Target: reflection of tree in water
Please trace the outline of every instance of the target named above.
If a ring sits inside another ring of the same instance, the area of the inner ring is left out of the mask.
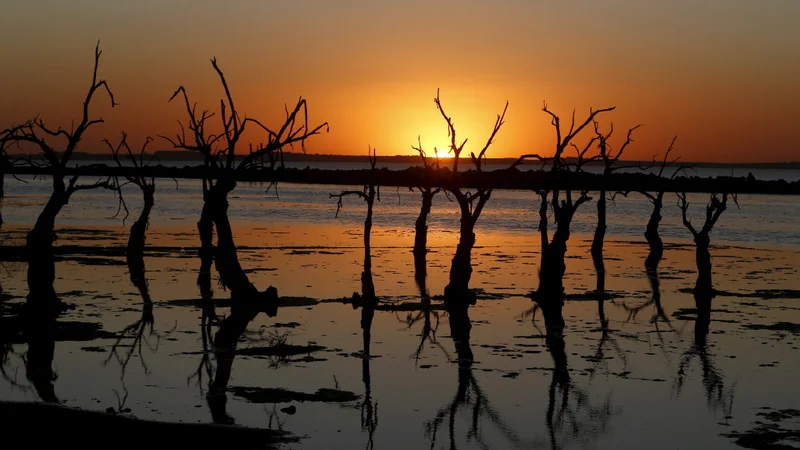
[[[114,357],[121,366],[121,377],[124,378],[128,364],[134,355],[137,354],[141,365],[146,374],[149,374],[149,368],[146,363],[143,351],[145,347],[154,353],[158,350],[159,343],[161,336],[154,331],[154,325],[153,304],[149,300],[142,303],[142,310],[141,317],[131,324],[126,327],[120,332],[116,341],[113,345],[110,353],[104,364],[107,364]],[[127,350],[120,354],[120,347],[124,340],[132,339],[132,343],[121,346]],[[154,341],[150,342],[153,337]]]
[[[203,324],[203,338],[204,356],[196,374],[198,378],[198,383],[202,382],[202,376],[204,369],[209,377],[209,390],[206,397],[214,422],[222,424],[234,424],[234,419],[227,414],[226,406],[227,402],[227,390],[238,342],[244,333],[249,323],[262,311],[273,317],[277,314],[278,302],[277,288],[270,286],[266,291],[260,302],[255,302],[244,299],[234,299],[228,316],[219,321],[219,325],[213,341],[213,351],[216,362],[216,367],[214,371],[207,353],[207,343],[206,324]]]
[[[609,327],[609,320],[606,315],[605,306],[605,301],[611,298],[605,291],[605,267],[602,252],[602,241],[600,244],[600,254],[594,254],[593,259],[597,280],[596,290],[592,294],[595,298],[597,304],[598,312],[599,330],[601,335],[598,341],[595,353],[590,359],[594,364],[593,376],[600,365],[607,365],[609,358],[606,351],[610,348],[622,362],[624,366],[627,366],[627,356],[620,346],[613,334],[613,330]]]
[[[587,392],[579,388],[572,382],[569,371],[563,334],[555,334],[546,338],[547,347],[553,359],[554,364],[553,375],[548,393],[549,397],[546,415],[546,423],[551,449],[562,449],[568,441],[583,442],[591,442],[608,429],[612,417],[615,412],[608,395],[600,404],[594,403]]]
[[[607,430],[615,410],[613,409],[609,394],[601,403],[595,403],[587,392],[575,385],[570,376],[567,355],[565,348],[563,311],[559,308],[551,308],[543,315],[545,326],[545,343],[554,363],[553,374],[548,393],[548,405],[545,416],[550,446],[553,449],[562,449],[568,441],[591,442]],[[623,353],[610,333],[603,315],[602,303],[599,303],[600,309],[601,334],[594,356],[586,359],[593,361],[595,368],[606,360],[606,347],[610,344],[619,355],[624,365],[626,361]],[[553,305],[559,302],[538,297],[536,305]],[[535,309],[528,313],[535,319]],[[542,265],[548,264],[548,260],[543,258]]]
[[[710,325],[710,308],[712,293],[705,291],[695,291],[695,299],[698,306],[694,329],[694,335],[692,345],[683,354],[680,360],[675,386],[678,396],[682,393],[685,384],[687,372],[691,370],[692,363],[696,358],[699,362],[703,388],[708,408],[713,411],[722,411],[729,414],[732,407],[735,387],[735,382],[726,389],[724,373],[716,366],[715,355],[710,350],[708,343],[708,336]]]
[[[29,286],[37,286],[37,289],[30,289],[26,302],[25,308],[22,312],[25,323],[25,335],[29,348],[23,358],[26,371],[26,377],[33,385],[42,401],[56,403],[60,402],[55,394],[54,383],[57,377],[52,367],[55,349],[57,317],[62,311],[47,306],[55,304],[62,305],[53,285],[55,278],[55,264],[51,248],[50,253],[44,253],[37,256],[36,268],[47,267],[47,271],[31,270],[34,263],[28,262],[28,278]],[[47,260],[48,264],[40,265],[42,260]]]
[[[330,194],[331,198],[338,197],[337,210],[337,215],[342,206],[342,198],[349,195],[354,195],[363,199],[367,205],[367,211],[363,233],[364,255],[363,271],[361,275],[361,294],[353,292],[352,303],[354,309],[361,308],[362,348],[362,380],[365,390],[364,399],[360,407],[360,423],[362,431],[366,432],[368,436],[365,448],[369,450],[374,449],[374,434],[378,424],[378,407],[377,402],[373,402],[371,391],[371,384],[370,361],[372,357],[371,352],[371,328],[378,299],[376,295],[371,269],[371,233],[374,202],[376,198],[380,201],[379,190],[375,183],[376,179],[374,178],[360,191],[344,191],[339,194]],[[371,150],[369,156],[371,167],[371,174],[375,175],[377,159],[375,150]]]
[[[56,318],[53,314],[41,313],[30,309],[27,313],[26,336],[28,344],[28,349],[23,359],[26,371],[26,378],[31,382],[42,401],[50,403],[58,403],[59,401],[55,393],[54,381],[58,378],[52,367],[55,349]]]
[[[450,444],[449,449],[457,449],[456,434],[456,417],[463,412],[471,419],[465,435],[467,441],[474,441],[483,448],[491,448],[485,440],[481,423],[486,420],[503,435],[507,442],[516,447],[520,447],[521,439],[505,421],[496,409],[490,403],[487,395],[479,385],[472,371],[473,355],[470,345],[470,336],[471,324],[466,307],[462,310],[449,311],[451,338],[453,338],[458,359],[458,387],[453,400],[446,404],[438,411],[433,419],[425,423],[425,436],[431,440],[431,448],[435,448],[437,436],[442,426],[447,422],[448,434]]]
[[[155,179],[138,175],[126,176],[127,183],[135,185],[140,189],[143,199],[143,206],[139,216],[131,227],[126,252],[126,259],[131,283],[136,287],[142,298],[142,310],[140,318],[123,329],[120,333],[105,363],[115,357],[121,368],[121,377],[124,378],[128,364],[134,355],[138,354],[139,361],[146,374],[150,372],[145,360],[143,351],[146,346],[151,352],[156,352],[162,336],[154,330],[153,302],[150,296],[144,257],[146,237],[150,214],[154,206]],[[120,155],[123,149],[127,152],[128,158],[135,168],[141,168],[150,165],[144,161],[145,150],[150,141],[149,137],[143,145],[138,157],[134,155],[127,142],[127,136],[123,133],[121,141],[115,148],[106,140],[119,167],[123,167]],[[120,354],[120,344],[132,338],[132,344],[123,346],[128,350]]]
[[[676,391],[680,394],[685,382],[686,371],[695,357],[699,360],[702,374],[702,381],[708,407],[712,410],[730,411],[732,404],[735,384],[726,390],[723,373],[716,367],[713,353],[709,351],[707,340],[711,318],[711,305],[717,291],[713,288],[711,255],[709,250],[710,244],[710,233],[722,214],[726,209],[729,195],[738,206],[737,196],[723,193],[721,197],[716,194],[712,194],[706,206],[706,212],[703,224],[698,231],[687,217],[688,203],[685,193],[680,193],[678,205],[681,211],[683,224],[692,234],[696,247],[696,260],[698,275],[693,291],[697,316],[695,322],[693,345],[683,354],[680,362],[676,382]]]
[[[650,263],[646,269],[646,273],[651,287],[652,292],[651,296],[648,300],[635,305],[630,305],[626,302],[620,304],[627,313],[626,324],[633,320],[635,320],[640,313],[652,307],[652,313],[648,321],[655,329],[655,334],[665,355],[669,359],[660,324],[664,324],[671,330],[675,330],[661,303],[661,296],[660,281],[658,271],[658,264],[659,260],[650,259]]]
[[[362,379],[365,390],[364,399],[361,405],[361,411],[360,418],[362,431],[367,432],[368,440],[365,448],[369,450],[374,449],[374,434],[378,424],[378,404],[372,400],[371,389],[370,357],[367,352],[368,349],[365,346],[362,361]]]
[[[636,319],[639,314],[650,307],[654,308],[652,314],[648,321],[659,331],[659,324],[663,323],[672,328],[670,320],[662,306],[661,299],[660,280],[656,263],[654,267],[647,267],[646,272],[651,287],[652,295],[648,300],[640,304],[632,306],[625,303],[621,304],[628,314],[625,323],[629,322]]]
[[[414,254],[415,272],[415,281],[419,290],[420,300],[420,307],[419,311],[409,312],[401,322],[405,323],[409,329],[413,327],[418,323],[422,322],[422,329],[420,332],[420,342],[413,355],[417,364],[420,359],[426,342],[436,346],[444,351],[444,347],[436,340],[436,333],[438,329],[440,317],[438,312],[432,308],[431,300],[428,288],[426,283],[427,275],[427,265],[426,256],[424,253],[420,255]]]

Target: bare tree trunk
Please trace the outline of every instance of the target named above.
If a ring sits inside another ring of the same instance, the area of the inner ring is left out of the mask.
[[[452,260],[451,268],[448,285],[445,289],[445,296],[448,301],[455,301],[462,302],[467,305],[475,304],[475,297],[469,290],[469,282],[472,274],[471,259],[471,251],[475,244],[474,223],[470,217],[466,216],[462,213],[460,232],[460,237],[455,254]]]
[[[429,187],[428,189],[422,192],[422,206],[418,217],[415,224],[415,242],[413,251],[415,268],[415,279],[422,292],[427,290],[425,288],[427,273],[427,219],[432,207],[432,200],[435,194]]]
[[[370,184],[366,198],[367,206],[367,214],[364,225],[364,233],[363,237],[364,245],[364,269],[361,276],[362,294],[361,326],[363,333],[363,358],[368,359],[371,354],[371,328],[374,316],[375,308],[377,301],[371,269],[371,235],[373,210],[375,195],[375,187]]]
[[[52,246],[55,238],[54,233],[54,226],[57,215],[67,203],[69,198],[62,176],[54,174],[53,185],[53,191],[48,201],[36,221],[33,228],[27,233],[26,246],[28,259],[27,282],[29,289],[28,303],[34,308],[41,311],[60,312],[63,306],[54,289],[55,273],[55,265]]]
[[[597,207],[598,221],[591,247],[591,254],[594,260],[603,260],[603,255],[604,239],[607,227],[607,214],[606,191],[602,190],[601,189],[597,203]]]
[[[540,220],[539,225],[541,244],[541,258],[539,276],[539,284],[537,291],[533,293],[533,299],[542,311],[548,338],[552,337],[561,338],[565,326],[562,313],[564,301],[563,277],[566,271],[565,256],[567,249],[567,242],[570,236],[569,229],[571,218],[566,216],[556,219],[556,230],[551,241],[548,237],[548,206],[547,193],[542,193],[539,211]]]
[[[421,292],[427,292],[426,284],[427,272],[427,257],[426,253],[419,254],[415,253],[414,256],[415,278],[416,283]]]
[[[601,255],[599,258],[593,257],[593,263],[596,274],[596,287],[595,291],[600,297],[604,296],[605,289],[606,273],[604,262],[604,260]]]
[[[707,297],[706,293],[713,293],[711,256],[709,251],[710,239],[708,235],[704,233],[699,233],[695,239],[696,247],[696,261],[698,272],[698,277],[696,282],[695,291],[700,292],[702,297]]]
[[[660,222],[662,218],[660,213],[663,206],[663,192],[659,192],[654,201],[654,206],[646,228],[645,237],[649,245],[650,251],[644,265],[648,268],[657,268],[659,263],[663,256],[663,243],[658,231]]]
[[[564,322],[562,312],[564,301],[563,277],[566,269],[565,258],[569,236],[568,223],[565,232],[563,224],[558,224],[556,232],[552,240],[542,250],[542,258],[539,276],[539,285],[533,300],[538,304],[542,311],[548,336],[557,336],[563,334]]]
[[[434,192],[429,188],[422,191],[422,204],[420,212],[415,224],[415,240],[414,249],[413,251],[416,258],[427,253],[427,232],[428,228],[427,223],[427,219],[431,211]]]
[[[212,205],[208,198],[205,198],[200,218],[197,224],[198,232],[200,237],[201,245],[199,252],[201,263],[197,281],[198,287],[199,285],[202,291],[210,291],[211,281],[211,276],[210,272],[214,261],[214,248],[213,243],[214,227],[214,223],[212,219]]]
[[[150,213],[154,205],[154,193],[152,189],[144,192],[143,195],[144,205],[139,217],[131,227],[127,248],[126,257],[129,270],[130,280],[139,291],[145,304],[151,303],[145,274],[144,251],[146,236]]]
[[[55,221],[62,208],[68,203],[69,198],[63,176],[61,175],[53,175],[53,191],[44,208],[38,217],[33,227],[29,232],[27,236],[27,245],[37,248],[43,246],[47,247],[51,246],[54,238],[53,234]]]
[[[227,196],[236,186],[235,181],[221,178],[209,192],[204,207],[207,211],[216,228],[217,240],[217,247],[213,257],[216,269],[219,274],[222,285],[231,291],[231,298],[235,300],[255,301],[259,295],[257,288],[250,282],[239,261],[230,223],[227,212],[229,206]]]
[[[364,270],[362,274],[362,295],[367,299],[374,299],[375,297],[374,285],[372,281],[371,266],[371,235],[374,197],[374,188],[370,187],[370,193],[367,199],[367,214],[364,225],[364,233],[363,237],[364,247]]]

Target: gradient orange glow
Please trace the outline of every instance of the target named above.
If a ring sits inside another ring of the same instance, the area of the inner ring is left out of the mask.
[[[0,17],[0,57],[4,62],[0,126],[6,127],[40,113],[51,123],[67,125],[80,114],[80,102],[89,82],[94,44],[99,38],[104,51],[101,72],[115,91],[120,106],[112,110],[99,102],[94,110],[108,121],[87,137],[83,150],[102,151],[100,139],[127,130],[133,139],[178,132],[177,119],[184,119],[180,106],[166,101],[180,83],[203,108],[217,109],[221,91],[208,60],[215,55],[228,78],[241,111],[271,124],[282,119],[284,103],[293,103],[301,94],[309,100],[311,121],[330,121],[332,131],[308,143],[311,153],[364,154],[369,143],[383,155],[412,154],[419,135],[429,154],[447,148],[446,128],[432,101],[437,89],[462,138],[470,138],[465,154],[482,145],[505,101],[510,101],[506,124],[488,156],[510,157],[529,152],[552,154],[555,137],[546,115],[540,111],[543,99],[567,121],[574,107],[581,118],[590,107],[617,106],[617,111],[607,116],[619,131],[643,122],[626,158],[648,159],[664,151],[673,135],[679,135],[676,153],[689,161],[800,161],[800,145],[795,135],[796,117],[800,117],[800,59],[795,57],[800,39],[800,2],[772,0],[758,1],[580,1],[576,2],[447,0],[434,1],[298,0],[290,2],[197,0],[190,2],[143,0],[133,2],[31,0],[17,3]],[[264,137],[253,129],[247,140],[256,143]]]

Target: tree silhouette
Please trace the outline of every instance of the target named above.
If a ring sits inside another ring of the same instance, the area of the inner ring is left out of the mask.
[[[726,210],[729,193],[723,193],[721,197],[712,193],[706,207],[705,221],[699,231],[695,228],[687,217],[688,204],[685,193],[678,193],[679,200],[678,205],[681,209],[683,225],[692,233],[696,248],[696,261],[698,272],[698,277],[695,286],[695,292],[700,294],[695,298],[703,302],[707,301],[709,310],[714,291],[712,281],[712,270],[711,257],[709,249],[710,243],[710,233],[722,214]],[[734,202],[738,204],[736,195],[732,195]]]
[[[378,302],[375,292],[371,269],[371,236],[373,209],[376,198],[380,200],[379,188],[376,184],[375,172],[377,161],[376,150],[372,149],[369,155],[372,178],[369,183],[364,186],[362,191],[344,191],[339,194],[330,194],[330,198],[338,197],[337,206],[337,216],[343,204],[343,198],[352,195],[362,198],[367,204],[367,212],[364,224],[363,242],[364,246],[364,263],[361,278],[362,294],[354,293],[352,297],[353,309],[361,307],[361,326],[363,333],[364,358],[370,358],[371,327],[375,309]]]
[[[47,202],[27,236],[26,245],[29,260],[27,277],[31,294],[30,298],[40,303],[36,306],[55,312],[60,311],[63,306],[52,286],[55,276],[52,248],[55,237],[54,231],[55,221],[62,208],[67,205],[72,195],[79,191],[102,188],[118,191],[118,184],[112,176],[89,184],[79,184],[79,175],[74,175],[67,180],[66,171],[72,156],[78,147],[87,130],[103,122],[103,118],[91,118],[90,107],[97,91],[101,90],[108,94],[112,107],[117,105],[112,92],[104,79],[98,79],[98,70],[101,53],[99,43],[96,48],[92,82],[84,100],[80,122],[69,130],[60,127],[53,129],[46,125],[43,119],[38,116],[20,125],[15,126],[7,130],[4,139],[5,143],[26,144],[34,146],[41,152],[42,162],[31,160],[29,164],[46,169],[52,174],[52,192]]]
[[[155,156],[151,157],[145,163],[146,148],[152,140],[147,137],[139,152],[136,156],[127,142],[127,135],[123,132],[120,142],[115,148],[109,141],[105,142],[111,150],[114,159],[119,167],[124,167],[121,153],[124,148],[128,160],[139,173],[135,173],[126,176],[126,184],[136,185],[142,193],[143,201],[143,207],[138,218],[131,227],[127,248],[126,256],[132,283],[138,288],[145,302],[150,302],[145,278],[144,251],[146,236],[146,231],[148,227],[150,214],[154,205],[155,177],[148,178],[141,175],[141,169],[150,165]]]
[[[563,331],[564,325],[562,311],[564,299],[563,277],[566,271],[565,256],[570,235],[570,224],[575,213],[580,206],[591,199],[586,191],[581,191],[577,198],[573,200],[573,191],[569,188],[565,188],[563,194],[559,189],[538,191],[540,198],[539,217],[539,229],[542,248],[538,289],[530,295],[538,308],[542,310],[548,335],[553,334],[560,335]],[[551,123],[556,133],[556,147],[553,157],[545,157],[538,154],[522,154],[512,168],[527,159],[534,159],[550,165],[550,172],[554,180],[563,180],[568,187],[570,173],[581,171],[584,164],[590,160],[586,155],[598,137],[592,137],[582,150],[572,141],[600,114],[614,110],[615,107],[589,110],[588,118],[576,126],[574,110],[569,130],[564,134],[562,130],[560,117],[548,109],[546,102],[542,110],[551,117]],[[549,239],[548,226],[548,210],[552,208],[556,226],[556,232]],[[577,160],[573,163],[567,163],[563,152],[571,146],[577,151]]]
[[[455,254],[452,260],[449,282],[445,289],[445,301],[451,314],[454,307],[462,310],[454,313],[461,315],[466,314],[466,308],[475,302],[474,294],[469,291],[469,282],[472,274],[471,259],[471,252],[475,242],[474,227],[492,193],[492,188],[478,187],[474,192],[458,187],[451,186],[446,188],[458,204],[460,213],[460,229],[459,240]],[[435,105],[447,124],[448,136],[450,140],[448,152],[453,154],[452,174],[457,174],[460,157],[467,142],[465,138],[459,145],[453,121],[446,113],[443,107],[437,89],[437,95],[434,99]],[[478,153],[471,152],[470,156],[475,169],[480,172],[488,149],[493,143],[497,134],[504,123],[505,117],[508,107],[507,101],[502,113],[497,115],[495,123],[491,133],[485,144]]]
[[[629,130],[625,141],[615,154],[609,142],[614,130],[613,123],[612,123],[608,132],[604,134],[600,131],[600,127],[598,121],[593,121],[599,152],[599,160],[604,164],[603,177],[607,178],[616,171],[625,167],[618,165],[620,159],[629,144],[633,142],[632,137],[633,132],[642,125],[637,125]],[[603,261],[603,252],[604,240],[607,228],[607,213],[606,192],[604,188],[601,188],[597,201],[597,214],[598,220],[591,248],[591,254],[594,260]]]
[[[287,107],[285,121],[275,132],[254,118],[240,117],[226,79],[216,60],[212,58],[211,63],[218,76],[226,96],[220,102],[220,116],[223,129],[217,134],[207,130],[208,121],[214,114],[207,110],[198,113],[196,105],[191,104],[185,87],[180,85],[169,101],[182,96],[188,119],[186,128],[180,121],[181,131],[174,139],[165,137],[174,147],[198,152],[203,155],[208,177],[202,180],[204,204],[198,226],[201,243],[200,255],[201,265],[198,283],[203,291],[209,284],[211,264],[215,263],[222,285],[230,290],[232,297],[255,299],[259,297],[259,292],[249,280],[239,262],[228,215],[228,194],[235,189],[237,174],[255,168],[266,168],[272,170],[281,162],[284,148],[299,143],[305,152],[305,141],[327,127],[327,122],[312,128],[308,126],[307,101],[301,97],[291,111]],[[267,141],[245,155],[237,155],[237,147],[247,126],[251,123],[267,133]],[[216,226],[217,248],[213,248],[213,235]]]
[[[421,198],[422,202],[420,212],[415,223],[415,238],[413,252],[415,260],[415,269],[417,273],[417,277],[425,277],[427,248],[427,232],[428,230],[427,219],[431,211],[434,196],[440,192],[441,188],[435,188],[429,184],[426,186],[417,186],[416,188],[421,194]],[[424,170],[430,175],[434,171],[439,169],[438,150],[434,149],[435,153],[435,157],[434,161],[429,163],[427,155],[418,136],[418,145],[411,147],[419,154],[422,161]]]
[[[651,203],[653,207],[644,235],[649,246],[650,251],[645,261],[645,266],[649,269],[657,269],[659,263],[663,256],[663,243],[658,231],[660,222],[662,218],[661,213],[663,206],[664,189],[655,193],[641,192]],[[669,156],[673,149],[678,136],[675,136],[669,146],[660,165],[658,176],[659,178],[663,177],[665,169],[679,160],[679,157],[670,161]],[[670,179],[674,179],[676,175],[683,172],[686,167],[682,165],[671,175]]]
[[[368,204],[363,233],[364,257],[363,271],[361,275],[361,294],[353,293],[352,300],[354,309],[361,308],[361,316],[360,325],[362,329],[362,380],[365,390],[364,399],[360,406],[360,423],[362,431],[367,432],[367,442],[365,448],[369,450],[374,449],[374,434],[378,424],[378,404],[372,400],[370,363],[371,359],[371,328],[378,299],[375,294],[375,289],[371,269],[371,237],[373,210],[375,200],[380,201],[380,187],[376,185],[377,179],[376,167],[377,163],[377,154],[375,149],[368,148],[368,155],[370,163],[370,178],[361,191],[354,190],[344,191],[338,194],[330,194],[330,198],[337,198],[337,217],[343,205],[343,198],[352,195],[363,199]]]

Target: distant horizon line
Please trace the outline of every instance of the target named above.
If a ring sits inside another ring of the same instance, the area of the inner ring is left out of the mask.
[[[300,161],[317,162],[369,162],[368,155],[348,154],[318,153],[284,152],[284,161],[296,162]],[[680,160],[672,165],[682,164],[696,166],[722,166],[726,167],[737,166],[792,166],[784,168],[793,169],[800,168],[800,160],[792,161],[766,161],[736,162],[696,161]],[[155,156],[162,160],[171,161],[194,161],[203,162],[202,154],[188,150],[171,150],[158,150],[144,153],[149,157]],[[75,151],[71,158],[77,160],[113,160],[111,153],[101,152]],[[421,162],[418,154],[397,154],[393,155],[377,155],[378,161],[389,162]],[[484,157],[484,163],[491,164],[511,164],[520,157]],[[620,160],[618,164],[651,164],[654,160]],[[9,155],[29,155],[29,153],[21,152],[9,152]],[[439,159],[443,162],[452,162],[452,156]],[[602,161],[591,161],[588,165],[602,165]],[[471,162],[470,157],[460,157],[459,161]],[[428,161],[435,161],[437,156],[427,155]],[[525,165],[533,165],[539,163],[534,160],[529,160]],[[567,156],[564,160],[571,161],[577,158]],[[237,158],[245,157],[245,154],[237,155]],[[657,158],[655,162],[657,166],[660,162]]]

